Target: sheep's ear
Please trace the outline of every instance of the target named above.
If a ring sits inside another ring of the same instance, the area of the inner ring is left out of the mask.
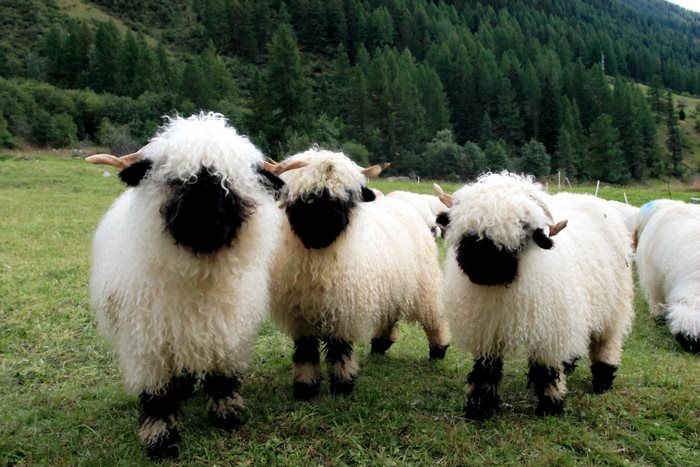
[[[361,191],[362,200],[365,202],[370,202],[375,200],[376,199],[376,195],[374,191],[365,186],[362,186]]]
[[[446,194],[442,189],[437,183],[433,183],[433,188],[436,194],[442,203],[449,208],[450,207],[452,206],[452,196]]]
[[[134,162],[122,169],[119,173],[119,179],[128,186],[134,187],[139,185],[141,181],[146,175],[151,168],[153,164],[152,160],[145,159]]]
[[[532,237],[534,242],[541,248],[547,250],[551,249],[553,246],[553,240],[548,236],[544,232],[541,228],[537,228],[533,233]]]
[[[632,238],[632,243],[633,251],[635,251],[636,252],[638,244],[638,237],[639,237],[637,228],[633,231]]]
[[[281,192],[285,185],[284,181],[276,175],[268,170],[264,164],[260,167],[258,167],[257,172],[260,177],[260,181],[263,186],[272,194],[275,200],[279,200]]]
[[[444,227],[448,227],[450,223],[450,218],[449,213],[446,211],[437,215],[436,219],[436,223]]]
[[[560,221],[553,225],[549,225],[549,237],[552,237],[556,235],[567,226],[569,220],[565,219],[561,221]]]

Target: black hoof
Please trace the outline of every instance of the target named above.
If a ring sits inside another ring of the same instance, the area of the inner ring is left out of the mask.
[[[578,361],[580,360],[580,357],[576,357],[569,361],[563,362],[563,370],[566,375],[569,375],[573,373],[576,369],[578,365]]]
[[[231,431],[236,429],[245,423],[245,419],[239,414],[234,412],[225,415],[213,414],[210,415],[211,422],[214,427],[226,431]]]
[[[700,354],[700,337],[691,337],[687,335],[682,333],[677,333],[675,337],[677,341],[685,351],[698,355]]]
[[[329,388],[331,395],[338,396],[346,396],[350,395],[353,391],[355,384],[355,379],[347,381],[341,381],[335,378],[331,377],[329,383]]]
[[[148,445],[146,448],[147,455],[152,459],[156,460],[163,459],[176,459],[179,455],[179,450],[177,444],[181,440],[179,433],[175,430],[171,430],[156,443]]]
[[[378,337],[371,340],[371,354],[377,354],[382,355],[386,353],[389,348],[393,345],[394,341],[383,337]]]
[[[464,409],[464,415],[467,420],[480,421],[485,420],[493,416],[498,411],[500,404],[500,397],[496,396],[495,398],[491,396],[485,397],[468,397]]]
[[[591,366],[593,393],[600,394],[609,390],[613,384],[618,366],[609,364],[602,362],[594,362]]]
[[[307,383],[295,381],[293,384],[293,395],[296,400],[307,401],[319,394],[320,388],[320,382],[312,383]]]
[[[538,401],[538,405],[536,409],[536,415],[540,416],[559,415],[563,413],[564,409],[564,399],[558,399],[548,398],[544,397]]]
[[[443,346],[435,345],[431,345],[429,349],[429,360],[441,360],[445,358],[446,352],[450,344]]]

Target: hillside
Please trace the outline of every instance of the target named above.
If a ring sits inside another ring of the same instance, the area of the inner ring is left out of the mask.
[[[224,113],[268,153],[277,157],[315,143],[344,150],[362,163],[391,160],[395,172],[431,177],[464,179],[484,170],[515,169],[543,175],[560,170],[575,179],[601,178],[613,183],[666,175],[689,177],[696,171],[695,106],[686,106],[687,119],[679,123],[688,145],[666,145],[665,115],[659,99],[655,105],[631,81],[681,93],[700,93],[700,16],[657,0],[614,0],[446,1],[272,0],[123,0],[116,2],[101,0],[0,0],[4,34],[0,45],[0,144],[66,145],[87,139],[122,151],[136,147],[153,132],[163,114],[208,109]]]

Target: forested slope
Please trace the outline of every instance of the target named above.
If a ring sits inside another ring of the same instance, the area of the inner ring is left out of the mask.
[[[95,0],[91,2],[133,29],[125,35],[112,23],[78,21],[52,2],[0,0],[3,34],[0,41],[0,142],[63,145],[87,139],[122,149],[142,143],[166,113],[212,109],[223,113],[274,157],[316,143],[346,151],[362,162],[392,160],[394,172],[444,178],[467,178],[483,170],[516,169],[543,175],[560,170],[571,178],[622,182],[659,175],[690,176],[697,168],[687,154],[695,150],[677,130],[679,114],[663,89],[700,94],[700,16],[658,0],[611,0],[450,1],[268,0]],[[685,108],[682,117],[696,119],[697,109]],[[657,126],[665,126],[663,144],[658,143]],[[631,82],[647,83],[651,90],[645,93]],[[160,42],[157,46],[148,43],[142,33]]]

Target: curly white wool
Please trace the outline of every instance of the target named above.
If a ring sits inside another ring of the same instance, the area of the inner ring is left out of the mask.
[[[218,371],[229,374],[245,367],[259,325],[266,315],[268,300],[268,271],[271,254],[268,245],[275,244],[278,232],[279,213],[271,199],[256,180],[254,169],[263,159],[261,153],[245,138],[237,134],[220,115],[202,114],[194,117],[172,119],[140,154],[154,162],[153,171],[157,176],[145,178],[138,187],[127,189],[113,204],[100,223],[94,236],[92,270],[90,285],[91,301],[101,330],[115,348],[123,371],[126,390],[159,392],[171,377],[185,371],[197,373]],[[166,231],[160,209],[168,195],[167,180],[185,180],[198,171],[201,164],[224,176],[237,191],[256,200],[255,212],[241,228],[232,246],[211,255],[197,256],[176,244]]]
[[[633,316],[632,299],[633,290],[630,266],[631,246],[626,237],[624,222],[606,202],[591,196],[564,194],[549,197],[530,178],[509,174],[490,174],[479,179],[475,184],[465,186],[454,194],[447,237],[454,245],[467,233],[488,237],[498,244],[515,250],[526,234],[524,227],[547,229],[547,217],[540,203],[549,208],[554,220],[569,219],[568,227],[554,238],[554,248],[545,251],[530,241],[519,255],[518,274],[513,283],[507,286],[483,286],[472,283],[458,265],[454,247],[449,250],[445,268],[444,302],[446,315],[456,340],[476,356],[503,356],[523,348],[534,361],[557,368],[565,361],[588,353],[590,337],[607,339],[614,343],[599,351],[598,359],[613,365],[619,364],[621,344],[630,327]]]
[[[436,223],[436,216],[441,213],[447,211],[447,207],[439,200],[437,196],[427,195],[404,191],[393,191],[386,196],[391,197],[401,200],[410,205],[421,217],[428,228],[432,231],[434,236],[439,236],[440,230]]]
[[[691,338],[700,338],[700,206],[690,205],[679,201],[663,200],[656,200],[642,206],[637,217],[636,232],[638,243],[636,254],[636,262],[640,285],[648,302],[651,314],[655,316],[666,316],[671,331],[674,335],[682,333]]]
[[[359,340],[400,319],[419,322],[445,340],[440,345],[449,344],[449,334],[439,312],[439,295],[441,276],[435,243],[419,215],[404,202],[390,197],[382,197],[372,202],[360,203],[354,208],[348,228],[328,248],[308,250],[294,234],[288,222],[283,223],[282,238],[272,273],[273,292],[271,302],[271,314],[295,338],[306,335],[330,336],[352,342]],[[309,166],[283,174],[289,190],[290,199],[325,188],[337,196],[350,192],[359,192],[366,181],[359,167],[342,154],[313,150],[293,157],[309,160]]]

